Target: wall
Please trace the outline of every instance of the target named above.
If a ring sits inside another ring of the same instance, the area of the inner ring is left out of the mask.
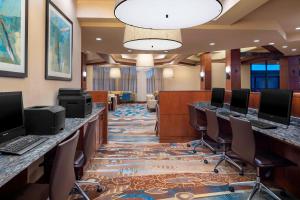
[[[73,22],[74,35],[73,36],[73,80],[68,82],[58,81],[53,81],[45,80],[45,29],[46,7],[46,0],[29,0],[28,19],[28,77],[24,79],[6,78],[0,76],[0,91],[23,91],[24,107],[35,105],[51,105],[55,103],[58,89],[62,87],[80,87],[81,63],[81,29],[76,16],[76,8],[73,0],[52,0]]]
[[[212,63],[212,88],[216,87],[225,88],[226,84],[225,66],[225,63]]]
[[[163,87],[165,91],[181,91],[196,90],[200,90],[200,68],[198,67],[178,66],[172,66],[174,70],[174,78],[168,79],[163,79]]]
[[[250,79],[250,65],[242,65],[241,68],[241,86],[242,88],[246,88],[250,89],[251,88]]]
[[[87,68],[87,91],[93,91],[93,75],[94,77],[93,71],[93,67],[92,65],[88,65]]]

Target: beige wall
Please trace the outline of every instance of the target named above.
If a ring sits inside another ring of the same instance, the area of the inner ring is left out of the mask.
[[[169,91],[196,90],[200,90],[200,67],[177,66],[176,66],[172,66],[174,70],[174,78],[169,79],[165,79],[163,80],[163,84],[164,90]]]
[[[221,88],[225,88],[226,87],[226,83],[225,66],[226,66],[225,63],[212,63],[212,88],[217,87]]]
[[[73,52],[73,80],[70,82],[45,80],[45,17],[46,1],[42,0],[29,0],[29,7],[28,14],[29,12],[28,35],[28,77],[24,79],[8,78],[0,77],[0,91],[23,91],[24,106],[41,105],[51,105],[55,103],[58,89],[62,87],[80,87],[81,63],[81,30],[76,15],[76,8],[73,0],[52,0],[73,22],[74,33]]]
[[[250,65],[242,65],[241,68],[241,86],[242,88],[246,88],[250,89],[251,88],[250,79]]]
[[[93,70],[93,65],[88,65],[87,68],[87,78],[86,76],[87,84],[87,89],[88,91],[92,91],[93,89],[93,75],[94,77],[93,73],[94,75]]]

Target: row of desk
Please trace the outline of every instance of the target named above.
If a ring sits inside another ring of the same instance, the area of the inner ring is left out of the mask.
[[[287,126],[261,119],[258,119],[277,126],[277,129],[261,129],[253,126],[254,131],[257,143],[257,148],[263,151],[271,151],[295,163],[298,166],[294,166],[285,168],[279,168],[275,170],[273,178],[273,182],[280,187],[284,188],[296,196],[300,198],[300,190],[299,192],[300,184],[300,123],[300,119],[292,117],[291,121],[291,125],[287,127]],[[220,129],[225,129],[228,133],[231,130],[230,125],[229,116],[222,115],[220,112],[229,112],[229,105],[226,104],[223,109],[222,107],[216,110],[219,121]],[[205,110],[208,103],[200,102],[192,105],[199,111],[199,117],[205,117]],[[257,119],[257,110],[253,109],[249,109],[247,116],[240,115],[240,117],[245,117],[249,119]]]
[[[34,169],[42,166],[37,162],[47,156],[58,144],[72,136],[77,130],[80,130],[80,136],[77,149],[82,149],[82,133],[83,135],[87,123],[92,119],[99,116],[99,120],[97,132],[96,143],[97,148],[100,146],[103,140],[102,133],[103,133],[101,125],[102,124],[103,116],[106,106],[101,104],[97,104],[99,105],[95,105],[91,114],[84,118],[67,118],[65,122],[65,129],[59,133],[55,135],[51,135],[46,136],[48,140],[20,156],[6,155],[0,154],[0,200],[2,195],[6,194],[11,191],[11,187],[18,188],[23,185],[30,181],[30,176],[34,176]],[[31,171],[30,168],[34,168]]]

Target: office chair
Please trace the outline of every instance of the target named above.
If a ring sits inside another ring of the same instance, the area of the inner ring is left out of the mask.
[[[233,151],[244,161],[256,167],[257,171],[256,177],[256,181],[241,182],[231,183],[229,185],[229,190],[234,193],[234,186],[249,186],[253,187],[253,189],[247,200],[251,200],[258,191],[263,190],[268,194],[274,198],[280,200],[280,198],[261,182],[260,171],[261,168],[265,168],[284,167],[289,166],[294,164],[289,161],[272,153],[260,153],[256,152],[256,144],[254,134],[252,128],[251,122],[241,119],[230,117],[231,124],[233,137],[232,147],[232,151]]]
[[[237,164],[234,160],[229,157],[228,154],[229,153],[227,150],[232,141],[232,137],[221,134],[219,126],[218,119],[216,115],[216,112],[208,109],[206,109],[207,125],[207,136],[209,137],[214,141],[220,146],[222,146],[223,151],[222,152],[215,155],[209,156],[204,160],[204,164],[208,164],[208,162],[207,158],[220,157],[220,158],[215,167],[214,168],[214,172],[217,173],[219,172],[217,168],[223,161],[226,161],[237,168],[240,172],[240,176],[244,174],[243,168]],[[237,156],[231,153],[232,155],[229,156],[235,157]]]
[[[67,200],[70,193],[74,188],[78,190],[85,200],[89,200],[88,196],[85,193],[76,182],[75,178],[74,167],[74,157],[78,141],[79,136],[79,132],[78,130],[74,136],[58,145],[56,151],[52,169],[51,170],[51,175],[49,184],[29,184],[20,194],[16,199],[19,200],[44,200],[48,199],[53,200]]]
[[[88,122],[88,125],[85,133],[83,137],[83,151],[76,151],[74,162],[75,173],[77,182],[75,183],[80,184],[88,184],[95,185],[97,188],[97,192],[102,192],[103,188],[98,182],[94,181],[83,181],[79,179],[81,179],[81,175],[83,172],[81,171],[86,164],[89,163],[93,156],[95,152],[96,146],[96,135],[97,129],[96,131],[97,125],[98,117],[97,117],[92,120]]]
[[[189,115],[189,123],[191,126],[193,128],[199,133],[201,134],[201,139],[197,141],[197,142],[193,149],[193,153],[197,153],[196,148],[200,146],[204,147],[204,146],[208,148],[215,154],[216,152],[212,146],[207,143],[204,139],[204,137],[206,133],[207,129],[206,124],[206,122],[202,120],[201,122],[198,116],[196,108],[192,105],[188,105]],[[189,144],[186,146],[190,147],[191,145]],[[194,141],[190,142],[191,143]]]

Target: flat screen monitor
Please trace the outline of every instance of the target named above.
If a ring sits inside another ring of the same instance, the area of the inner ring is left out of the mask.
[[[22,93],[20,92],[4,92],[0,94],[0,143],[4,142],[8,140],[25,134],[24,121],[23,104],[22,97]]]
[[[224,88],[213,88],[212,91],[211,105],[214,106],[219,107],[223,107],[224,102],[225,90]]]
[[[258,117],[261,118],[275,122],[280,123],[287,125],[289,125],[290,124],[291,106],[292,108],[293,91],[291,90],[267,89],[269,90],[263,90],[261,93],[259,110]]]
[[[250,94],[250,90],[248,89],[239,89],[237,90],[232,90],[232,94],[230,106],[230,110],[236,112],[244,114],[247,114],[248,110],[249,98]]]

